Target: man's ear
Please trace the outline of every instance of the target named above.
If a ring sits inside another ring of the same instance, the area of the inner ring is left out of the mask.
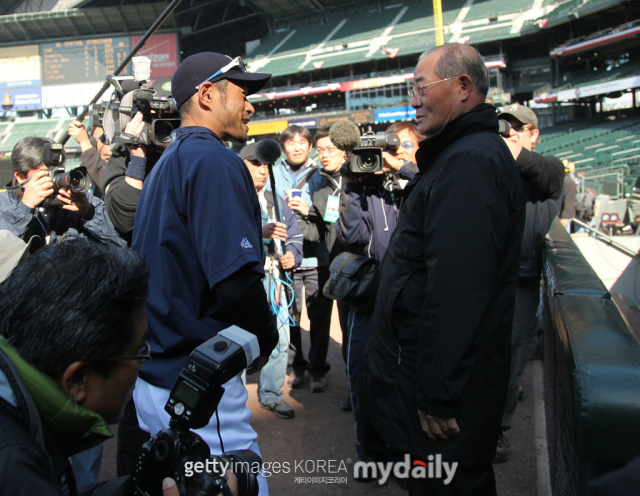
[[[85,362],[77,361],[70,364],[64,371],[59,381],[60,384],[67,394],[79,404],[86,398],[87,384],[88,379],[87,374],[88,368]]]
[[[539,138],[540,133],[539,129],[532,129],[531,132],[531,140],[534,147],[537,143]]]
[[[474,88],[473,82],[469,76],[465,74],[463,74],[458,78],[459,90],[462,97],[462,101],[466,101],[470,96]]]
[[[14,177],[18,183],[24,182],[27,178],[19,172],[15,171],[14,173]]]
[[[219,98],[218,88],[213,84],[207,82],[202,84],[201,84],[196,94],[197,102],[199,106],[211,110],[217,105]]]

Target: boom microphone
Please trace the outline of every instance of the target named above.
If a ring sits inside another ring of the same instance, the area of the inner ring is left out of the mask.
[[[329,137],[334,145],[341,150],[349,152],[361,145],[360,144],[360,132],[357,126],[349,120],[342,120],[344,121],[339,121],[332,125],[329,131]]]
[[[279,143],[273,139],[268,138],[260,141],[256,146],[256,156],[259,161],[264,164],[272,165],[280,158],[281,154],[281,149]]]

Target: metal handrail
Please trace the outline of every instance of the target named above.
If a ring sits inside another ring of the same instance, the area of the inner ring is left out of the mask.
[[[596,239],[600,239],[608,244],[613,247],[632,258],[636,257],[639,254],[632,250],[614,241],[613,238],[599,231],[595,228],[575,218],[571,221],[587,229],[596,235]]]

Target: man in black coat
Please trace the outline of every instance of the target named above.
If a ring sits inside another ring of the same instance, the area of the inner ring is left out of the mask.
[[[407,185],[398,224],[380,269],[380,283],[373,320],[373,331],[366,355],[370,410],[376,428],[389,444],[410,454],[413,461],[409,483],[410,494],[453,494],[486,495],[497,494],[492,466],[509,379],[510,331],[525,210],[525,188],[510,150],[498,134],[498,122],[494,108],[484,103],[488,85],[488,74],[480,54],[471,46],[455,44],[437,47],[422,54],[414,72],[415,87],[410,93],[419,132],[427,136],[416,156],[420,173]],[[432,469],[439,459],[455,472],[451,478]]]

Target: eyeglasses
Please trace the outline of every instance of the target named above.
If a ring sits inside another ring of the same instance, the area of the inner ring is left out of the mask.
[[[108,358],[103,361],[119,361],[138,360],[145,363],[151,359],[151,351],[149,343],[145,341],[139,355],[127,356],[121,356]]]
[[[418,94],[421,98],[424,94],[423,89],[429,86],[442,82],[458,78],[458,76],[451,77],[436,81],[429,83],[424,84],[408,90],[408,94],[412,100]]]
[[[332,154],[338,150],[338,148],[336,147],[329,147],[327,148],[316,148],[317,155],[319,156],[323,154],[325,152],[328,154]]]
[[[203,84],[206,82],[210,82],[217,77],[230,71],[231,69],[238,68],[240,72],[247,72],[246,66],[241,57],[238,56],[230,61],[229,63],[217,71],[215,73],[198,85],[196,87],[196,91]]]
[[[403,141],[400,146],[404,149],[409,150],[413,149],[415,146],[415,145],[412,141],[406,140],[408,141]]]

